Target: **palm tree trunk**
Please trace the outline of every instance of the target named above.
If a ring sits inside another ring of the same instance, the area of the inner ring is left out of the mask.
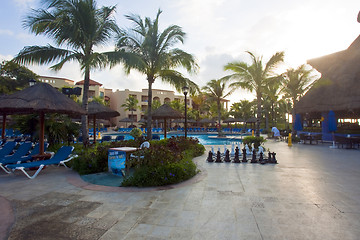
[[[152,108],[151,110],[152,104],[152,84],[154,81],[152,77],[149,77],[147,78],[148,82],[148,108],[147,125],[147,139],[150,140],[151,140],[152,136],[151,128],[152,120]]]
[[[295,111],[295,107],[294,107],[296,103],[297,102],[295,98],[293,98],[292,101],[293,101],[292,114],[292,132],[295,137],[296,133],[294,126],[295,126],[294,122],[295,124],[296,115]]]
[[[221,107],[220,100],[217,101],[218,115],[218,136],[222,135],[221,134]]]
[[[88,95],[89,87],[90,75],[90,71],[89,67],[85,67],[84,80],[83,96],[82,103],[82,107],[87,113],[88,109]],[[89,143],[88,126],[88,116],[86,115],[82,115],[81,119],[82,127],[82,131],[83,143],[86,147]]]
[[[257,113],[256,130],[256,136],[259,137],[260,135],[260,127],[262,112],[262,105],[261,107],[262,103],[261,98],[262,97],[260,92],[258,92],[257,95]]]

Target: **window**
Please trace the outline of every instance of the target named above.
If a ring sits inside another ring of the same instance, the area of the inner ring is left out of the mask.
[[[142,95],[141,97],[141,101],[144,102],[148,102],[148,96]]]

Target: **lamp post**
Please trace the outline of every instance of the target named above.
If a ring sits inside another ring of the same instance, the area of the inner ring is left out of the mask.
[[[187,95],[189,88],[186,86],[185,85],[182,89],[185,97],[185,138],[187,138]]]

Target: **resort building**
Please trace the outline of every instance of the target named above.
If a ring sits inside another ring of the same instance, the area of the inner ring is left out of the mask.
[[[58,89],[63,88],[72,88],[79,87],[83,89],[84,80],[75,83],[75,81],[69,79],[63,78],[52,77],[44,76],[39,76],[39,81],[47,83],[54,87]],[[105,93],[108,89],[102,88],[102,84],[95,81],[94,80],[90,80],[89,91],[88,95],[90,100],[91,99],[95,97],[104,97],[105,101],[109,101],[108,95],[107,97]],[[78,98],[82,99],[82,93]],[[111,92],[111,88],[110,90],[106,92],[110,92]],[[80,92],[83,93],[83,91]]]
[[[142,89],[142,92],[137,91],[133,91],[126,89],[122,91],[118,90],[110,94],[110,107],[114,110],[118,111],[120,113],[120,117],[117,117],[117,122],[116,125],[120,127],[124,127],[125,123],[118,122],[119,120],[124,118],[128,118],[132,119],[135,125],[140,125],[136,123],[144,117],[147,110],[148,104],[148,89]],[[153,102],[155,101],[159,101],[161,105],[166,103],[170,103],[172,101],[184,101],[184,95],[175,95],[175,92],[168,90],[152,89]],[[138,104],[139,108],[132,112],[130,111],[126,111],[122,106],[130,96],[131,96],[138,100]],[[187,98],[187,105],[190,106],[192,105],[191,99]]]
[[[110,108],[119,112],[121,116],[111,119],[111,125],[113,126],[124,127],[131,124],[123,122],[119,122],[119,120],[126,118],[132,119],[134,125],[140,126],[138,120],[143,119],[146,113],[148,105],[148,89],[143,89],[140,91],[132,91],[128,89],[114,91],[111,89],[104,88],[102,84],[93,80],[90,80],[89,91],[89,100],[95,97],[104,97],[105,101],[108,101]],[[79,87],[83,89],[84,80],[76,82],[72,80],[64,78],[40,76],[38,80],[47,83],[58,89],[66,87],[67,88],[72,88]],[[184,101],[184,95],[176,95],[174,91],[158,89],[152,89],[153,102],[159,101],[161,105],[167,103],[174,101]],[[134,111],[127,111],[122,106],[130,96],[131,96],[138,100],[138,108]],[[229,100],[225,99],[222,99],[222,103],[225,109],[228,110],[228,106]],[[191,97],[187,97],[187,103],[188,107],[192,107],[192,101]],[[82,90],[79,99],[82,99]]]

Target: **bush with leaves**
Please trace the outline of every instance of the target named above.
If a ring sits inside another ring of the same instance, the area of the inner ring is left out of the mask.
[[[265,142],[265,139],[262,137],[250,136],[248,136],[243,138],[243,143],[246,144],[250,146],[253,144],[254,144],[254,148],[257,149],[258,149],[259,146]]]

